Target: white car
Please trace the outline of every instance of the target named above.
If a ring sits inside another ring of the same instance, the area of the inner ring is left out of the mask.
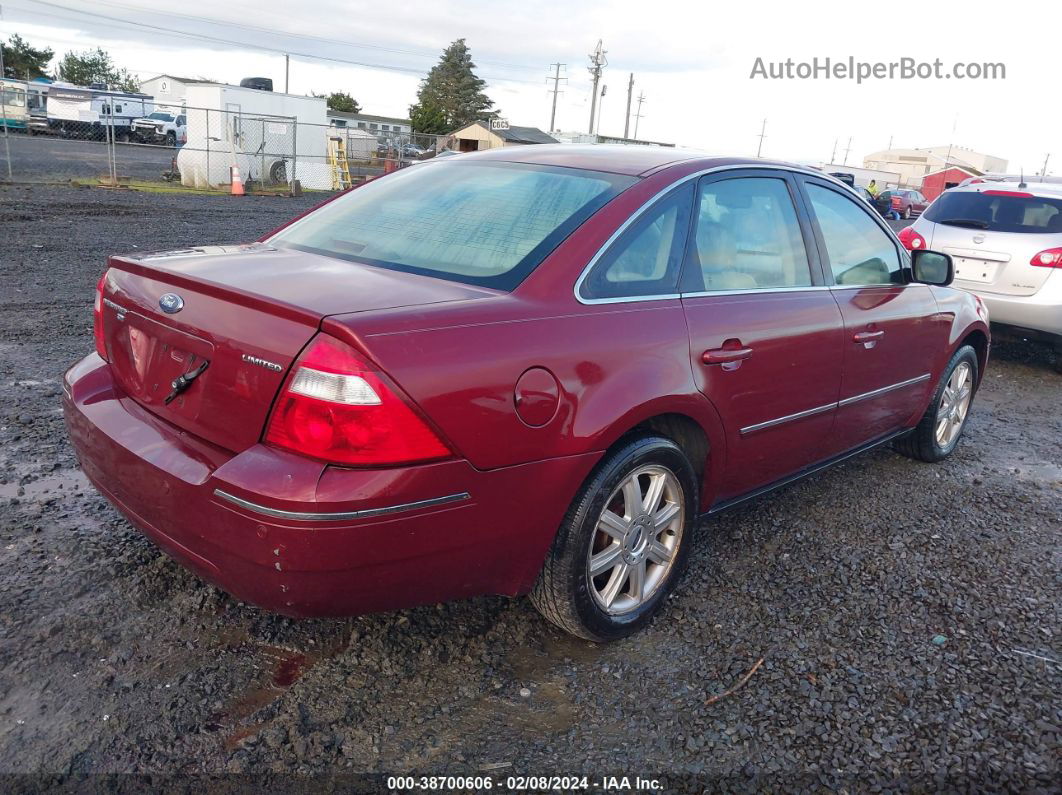
[[[1025,338],[1040,340],[1052,345],[1057,353],[1056,367],[1062,373],[1062,184],[994,181],[968,184],[948,190],[939,196],[912,226],[905,228],[898,236],[909,250],[925,248],[951,255],[955,269],[954,285],[980,297],[988,308],[993,326]]]

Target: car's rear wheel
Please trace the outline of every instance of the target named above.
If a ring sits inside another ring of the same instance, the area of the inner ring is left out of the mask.
[[[670,439],[652,436],[633,439],[611,454],[594,472],[577,495],[563,521],[530,598],[544,616],[567,632],[595,641],[615,640],[633,633],[649,622],[676,584],[686,564],[696,519],[697,483],[693,467],[681,449]]]
[[[917,426],[907,435],[898,440],[894,445],[898,452],[921,461],[936,462],[944,459],[955,449],[965,427],[978,380],[978,361],[974,349],[967,345],[959,348],[948,363],[926,412]]]
[[[906,220],[910,220],[912,214],[910,206],[907,206],[904,211],[903,218]]]

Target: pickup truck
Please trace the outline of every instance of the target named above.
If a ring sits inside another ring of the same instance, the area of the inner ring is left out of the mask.
[[[187,123],[185,114],[177,115],[163,111],[156,111],[145,117],[135,119],[132,123],[132,134],[135,139],[143,143],[162,144],[173,146],[187,142]]]

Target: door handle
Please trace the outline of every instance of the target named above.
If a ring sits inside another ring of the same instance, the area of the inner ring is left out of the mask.
[[[856,343],[862,343],[875,342],[884,336],[885,332],[881,330],[876,331],[867,331],[857,332],[853,337],[853,341]]]
[[[723,365],[738,362],[750,358],[753,352],[752,348],[746,347],[736,347],[730,348],[724,347],[720,348],[707,350],[702,354],[702,362],[706,365]]]

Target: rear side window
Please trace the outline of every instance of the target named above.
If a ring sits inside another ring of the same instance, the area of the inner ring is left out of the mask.
[[[805,184],[825,245],[836,285],[853,285],[904,284],[901,260],[893,240],[852,200],[832,190],[810,183]]]
[[[941,195],[924,213],[924,217],[933,223],[1003,232],[1028,233],[1062,233],[1062,199],[1044,198],[1020,195],[1015,192],[966,192],[949,192]]]
[[[687,274],[684,284],[684,292],[798,287],[812,285],[810,269],[798,220],[787,185],[783,179],[754,177],[702,182],[698,190],[694,232],[687,255]]]
[[[692,183],[687,183],[649,208],[629,227],[595,264],[579,289],[580,297],[587,299],[600,299],[673,295],[677,294],[682,255],[689,221],[689,203],[693,191]]]
[[[637,178],[586,170],[515,163],[466,163],[439,162],[416,165],[379,180],[375,180],[330,203],[275,235],[269,242],[390,269],[439,277],[504,290],[514,289],[563,239],[617,194],[634,183]]]

